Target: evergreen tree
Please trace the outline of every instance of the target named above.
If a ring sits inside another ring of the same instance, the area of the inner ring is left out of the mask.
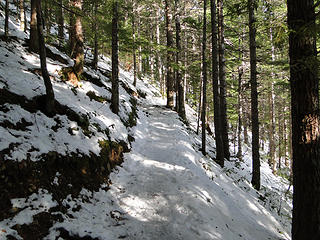
[[[216,152],[216,161],[221,165],[219,166],[224,167],[224,156],[223,143],[221,129],[221,122],[220,113],[221,115],[220,106],[219,85],[218,74],[218,55],[217,36],[217,32],[216,9],[216,0],[210,0],[211,12],[211,16],[212,38],[212,81],[214,101],[214,124],[215,130]]]
[[[118,114],[119,110],[119,70],[118,49],[118,41],[119,43],[118,36],[118,24],[119,20],[118,7],[118,0],[113,0],[113,4],[112,8],[113,12],[112,25],[112,96],[111,100],[112,104],[111,105],[113,113]]]
[[[258,190],[260,189],[260,165],[259,142],[259,130],[258,107],[258,103],[257,80],[257,74],[256,43],[256,29],[255,25],[256,23],[254,11],[256,4],[256,0],[248,0],[249,24],[250,51],[250,74],[251,96],[251,115],[252,121],[251,119],[252,125],[252,162],[253,160],[252,169],[252,180],[251,182],[254,188]]]
[[[73,18],[71,29],[72,28],[71,34],[72,34],[71,38],[73,42],[72,41],[71,47],[72,45],[72,53],[71,55],[74,60],[74,67],[73,65],[74,72],[78,78],[79,78],[83,71],[84,61],[84,48],[83,44],[84,44],[81,18],[82,2],[81,0],[71,0],[71,5],[75,11],[77,16],[73,16],[74,20]]]
[[[47,70],[46,57],[46,51],[44,38],[43,33],[43,29],[41,4],[41,0],[35,0],[36,11],[37,15],[37,24],[39,51],[41,67],[42,76],[44,80],[46,91],[46,95],[45,110],[48,115],[53,115],[54,113],[55,100],[54,99],[54,93],[51,81]]]
[[[315,240],[320,239],[320,126],[319,103],[319,88],[318,67],[316,43],[315,19],[314,0],[308,0],[302,1],[294,0],[287,0],[288,14],[288,24],[290,32],[289,37],[290,75],[292,119],[293,172],[293,207],[292,240],[301,240],[306,239]]]
[[[228,132],[227,106],[226,99],[226,71],[225,60],[226,62],[225,55],[225,48],[224,15],[223,10],[224,0],[218,0],[218,34],[219,38],[218,42],[219,44],[219,74],[220,92],[219,97],[220,95],[220,103],[219,101],[220,106],[221,130],[221,134],[223,142],[224,158],[228,160],[230,159],[229,141]]]
[[[60,46],[62,46],[62,43],[63,45],[65,39],[64,38],[64,17],[63,6],[62,8],[63,4],[63,0],[59,0],[59,4],[57,14],[58,14],[57,18],[58,22],[58,37]]]
[[[207,82],[207,68],[206,49],[206,24],[207,26],[206,15],[207,4],[206,0],[204,0],[203,5],[203,29],[202,48],[202,64],[203,70],[202,68],[203,79],[202,108],[201,114],[202,130],[202,151],[203,155],[206,155],[206,112],[207,102],[206,98],[207,92],[206,94]]]
[[[8,37],[9,35],[9,0],[6,0],[5,3],[5,27],[4,25],[5,32],[4,30],[5,37]]]
[[[174,49],[173,39],[172,18],[172,11],[171,9],[170,0],[165,0],[165,6],[166,24],[166,28],[167,46],[167,50],[166,77],[167,97],[167,107],[172,109],[174,105],[173,97],[174,93],[174,76],[173,69],[172,65],[174,57],[174,53],[173,49]]]
[[[36,4],[36,0],[31,0],[31,5],[30,30],[29,47],[31,51],[38,52],[39,48],[39,44],[37,26],[37,15]]]
[[[177,67],[176,78],[177,78],[176,82],[178,90],[177,95],[177,108],[179,116],[184,120],[186,120],[185,106],[184,97],[184,83],[182,77],[181,69],[180,69],[182,64],[181,61],[181,33],[180,12],[180,0],[175,0],[176,12],[175,16],[176,30],[176,63]]]

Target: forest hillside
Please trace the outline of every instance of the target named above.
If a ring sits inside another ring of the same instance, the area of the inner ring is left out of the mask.
[[[10,17],[10,37],[0,39],[0,239],[138,239],[168,239],[172,240],[217,239],[229,240],[238,239],[252,240],[275,239],[290,239],[292,190],[288,180],[273,174],[266,160],[261,161],[261,191],[256,191],[250,184],[252,167],[251,146],[242,144],[243,158],[239,161],[234,150],[222,169],[216,162],[216,148],[213,135],[207,134],[207,156],[201,153],[201,135],[197,134],[197,113],[186,104],[186,121],[166,107],[158,86],[151,85],[149,77],[138,79],[135,87],[133,74],[120,67],[119,78],[119,91],[120,107],[118,115],[111,111],[111,59],[100,54],[97,71],[90,66],[93,56],[91,49],[87,48],[81,81],[76,85],[67,80],[62,70],[73,65],[73,60],[54,46],[47,44],[47,66],[55,95],[56,112],[53,116],[46,113],[44,105],[45,87],[43,83],[39,55],[28,50],[27,43],[28,35],[19,29],[19,23]],[[4,20],[4,13],[0,11],[0,25]],[[263,149],[261,155],[267,154]]]

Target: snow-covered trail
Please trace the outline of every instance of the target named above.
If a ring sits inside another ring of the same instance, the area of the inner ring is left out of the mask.
[[[144,105],[143,110],[146,114],[140,114],[138,124],[135,130],[135,140],[132,151],[126,155],[126,160],[120,172],[112,177],[114,186],[117,190],[112,194],[117,198],[120,210],[127,219],[123,221],[126,228],[126,235],[130,239],[181,239],[186,240],[203,239],[244,239],[248,240],[277,239],[283,239],[277,231],[277,224],[271,216],[266,216],[267,212],[250,202],[255,200],[249,198],[245,193],[229,181],[217,167],[216,171],[219,175],[212,181],[207,175],[199,163],[202,155],[195,151],[192,145],[192,140],[176,113],[159,106]]]
[[[95,238],[110,240],[120,239],[141,240],[207,240],[211,239],[231,240],[235,239],[254,240],[264,240],[291,239],[280,225],[265,208],[258,203],[256,198],[236,186],[217,165],[211,164],[211,179],[201,165],[209,159],[204,159],[200,152],[196,151],[195,135],[187,131],[175,112],[169,110],[162,106],[155,106],[144,101],[140,107],[138,123],[133,131],[134,139],[131,152],[125,154],[125,160],[121,167],[110,175],[111,184],[108,192],[102,189],[98,192],[92,193],[84,191],[82,197],[75,200],[65,200],[70,209],[64,222],[56,224],[51,230],[51,235],[47,238],[52,240],[61,226],[71,233],[82,237],[88,235]],[[80,206],[79,211],[71,211]]]

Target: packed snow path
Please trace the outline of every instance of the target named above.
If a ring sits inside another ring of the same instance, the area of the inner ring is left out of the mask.
[[[214,179],[209,178],[202,166],[200,161],[203,156],[192,145],[193,140],[182,123],[174,112],[160,106],[145,105],[140,108],[138,123],[134,130],[135,141],[132,146],[132,151],[125,155],[125,161],[119,170],[111,174],[110,178],[112,182],[111,187],[107,192],[102,190],[92,195],[90,203],[84,204],[79,200],[78,204],[82,204],[82,209],[77,213],[70,212],[76,219],[69,219],[57,227],[62,226],[74,234],[82,236],[88,235],[104,239],[161,240],[193,240],[220,239],[224,240],[241,239],[249,240],[280,239],[288,239],[288,236],[281,235],[281,228],[277,221],[252,197],[232,183],[217,166],[212,169],[215,175]]]

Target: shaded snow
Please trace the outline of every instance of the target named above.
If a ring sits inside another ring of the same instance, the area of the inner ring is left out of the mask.
[[[71,205],[68,212],[73,218],[68,218],[62,223],[57,223],[52,230],[63,227],[75,235],[97,237],[101,239],[117,239],[122,236],[128,239],[191,239],[244,239],[248,240],[279,239],[289,239],[289,235],[272,215],[258,202],[256,198],[235,185],[216,164],[211,164],[210,177],[203,167],[203,163],[211,160],[203,157],[199,152],[194,149],[192,135],[187,132],[175,113],[166,109],[162,106],[153,106],[144,101],[141,105],[138,124],[134,131],[135,141],[131,152],[126,155],[124,165],[111,175],[112,186],[110,190],[106,191],[102,189],[98,192],[88,192],[84,194],[89,199],[89,203],[82,203],[83,196],[73,200],[72,205],[81,205],[80,212],[73,212]]]
[[[0,222],[0,239],[6,239],[6,235],[9,234],[17,239],[22,239],[15,230],[11,228],[17,224],[21,225],[25,224],[29,224],[33,222],[33,216],[41,212],[48,212],[49,209],[57,206],[57,202],[52,199],[52,195],[45,189],[39,189],[38,192],[31,195],[27,198],[23,198],[11,199],[12,207],[13,211],[21,211],[11,219],[7,219]]]
[[[78,197],[74,198],[70,195],[63,200],[63,204],[68,210],[68,214],[62,214],[64,222],[56,222],[45,239],[58,239],[60,226],[69,231],[71,235],[88,236],[111,240],[120,238],[136,240],[178,239],[203,240],[207,239],[238,240],[290,239],[290,217],[291,205],[284,194],[288,187],[288,182],[279,177],[275,177],[265,162],[261,164],[262,189],[259,193],[252,189],[250,183],[251,165],[250,148],[244,146],[244,162],[238,162],[235,157],[222,169],[210,159],[215,157],[215,147],[214,140],[208,136],[208,148],[209,156],[205,157],[198,151],[202,140],[193,132],[196,122],[196,114],[190,107],[186,106],[190,128],[183,125],[176,114],[166,108],[157,88],[139,80],[136,87],[133,86],[133,74],[120,69],[120,80],[134,91],[140,91],[147,94],[146,99],[138,101],[139,117],[136,128],[126,129],[121,120],[126,120],[130,111],[129,94],[120,86],[121,110],[119,116],[115,115],[110,111],[109,104],[92,101],[85,95],[89,90],[110,100],[110,80],[100,72],[85,68],[87,73],[101,80],[105,88],[98,87],[90,82],[82,82],[75,94],[71,85],[61,81],[58,73],[65,65],[55,61],[48,59],[48,69],[51,76],[57,101],[73,110],[90,118],[90,129],[95,135],[90,137],[85,136],[77,124],[69,120],[64,116],[56,116],[62,124],[56,132],[50,128],[58,123],[40,112],[31,113],[14,104],[5,104],[9,111],[5,113],[0,110],[0,122],[7,121],[15,124],[23,120],[33,123],[24,130],[17,130],[0,127],[0,151],[9,147],[10,142],[19,144],[6,159],[20,162],[28,153],[32,161],[37,161],[40,154],[55,151],[65,155],[75,152],[87,153],[92,152],[99,153],[98,139],[107,138],[96,128],[95,124],[109,130],[111,139],[117,141],[122,140],[127,142],[128,132],[136,138],[130,153],[125,154],[125,162],[110,175],[111,186],[103,185],[99,191],[93,192],[83,189]],[[21,46],[21,42],[0,43],[0,88],[6,89],[29,99],[44,94],[45,90],[42,78],[36,74],[31,73],[30,69],[40,68],[38,56],[28,52]],[[38,192],[22,199],[11,199],[12,207],[21,211],[15,216],[0,222],[0,239],[5,239],[9,234],[18,239],[22,239],[12,227],[17,224],[31,224],[35,215],[58,205],[46,189],[39,189]],[[19,31],[18,23],[10,20],[10,33],[24,39],[27,35]],[[109,57],[101,56],[98,67],[106,72],[111,70]],[[72,60],[51,46],[52,51],[65,57],[71,65]],[[52,184],[59,184],[59,173],[57,172]],[[73,129],[73,136],[68,133],[69,127]],[[29,152],[32,147],[37,150]],[[261,196],[267,198],[263,202]],[[277,209],[282,213],[278,216]],[[1,23],[4,17],[0,16]]]

